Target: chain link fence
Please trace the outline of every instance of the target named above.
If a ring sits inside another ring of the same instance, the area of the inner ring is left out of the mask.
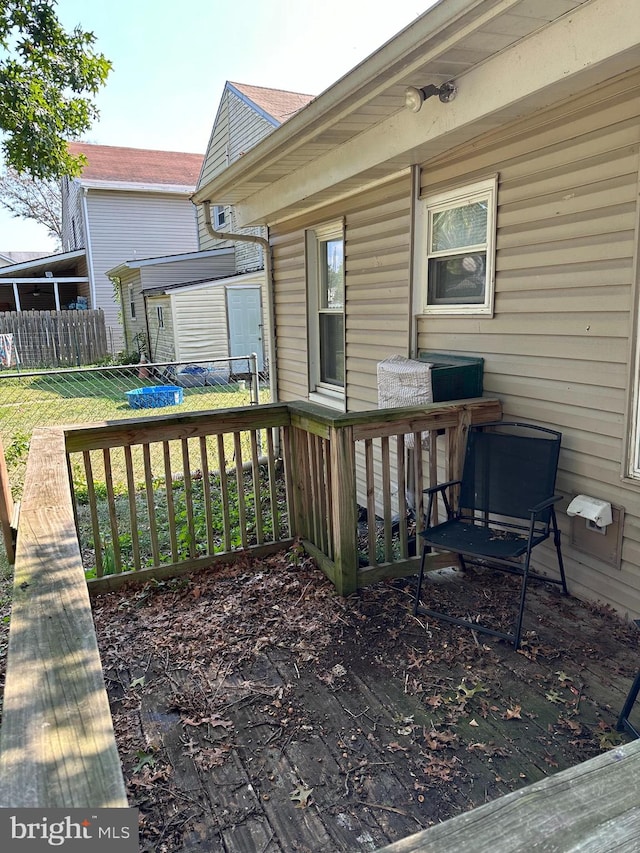
[[[245,406],[269,401],[269,390],[257,369],[257,356],[251,355],[198,363],[170,362],[71,369],[32,371],[0,371],[0,436],[4,448],[14,499],[20,498],[30,438],[34,427],[90,423]]]

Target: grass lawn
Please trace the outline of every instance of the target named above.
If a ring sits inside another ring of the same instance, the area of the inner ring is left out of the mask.
[[[135,409],[130,407],[126,392],[138,388],[163,383],[139,378],[136,370],[105,368],[105,371],[61,372],[16,378],[0,377],[0,436],[5,451],[14,498],[18,498],[21,493],[30,436],[35,427],[69,424],[91,423],[157,415],[176,414],[250,405],[250,393],[248,387],[242,391],[238,383],[190,388],[183,388],[183,401],[180,405]],[[268,401],[268,389],[261,389],[260,397],[262,402]],[[124,478],[116,467],[114,474],[117,481],[124,482]],[[100,463],[97,459],[96,479],[100,481]],[[74,464],[74,478],[80,469]]]

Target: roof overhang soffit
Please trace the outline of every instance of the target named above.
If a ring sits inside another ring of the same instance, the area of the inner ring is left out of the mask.
[[[638,65],[640,61],[640,17],[628,0],[594,0],[456,78],[459,92],[454,102],[443,104],[434,98],[427,102],[418,114],[401,109],[380,123],[295,171],[236,202],[236,214],[240,225],[274,222],[294,211],[314,206],[319,199],[323,202],[398,172],[410,165],[427,160],[482,133],[568,97]]]

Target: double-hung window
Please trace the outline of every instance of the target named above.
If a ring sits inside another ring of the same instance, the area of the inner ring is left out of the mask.
[[[423,273],[426,284],[423,312],[429,314],[480,314],[489,315],[493,313],[496,210],[496,178],[428,197],[424,201],[422,226],[426,234],[426,257],[422,258],[426,268]]]
[[[343,404],[345,379],[344,302],[344,227],[342,220],[307,231],[307,263],[309,318],[309,341],[310,395],[327,403]]]

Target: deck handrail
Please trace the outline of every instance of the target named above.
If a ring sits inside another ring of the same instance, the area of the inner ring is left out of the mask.
[[[416,408],[337,415],[305,403],[277,404],[188,415],[172,415],[96,425],[35,429],[27,465],[17,541],[12,609],[0,745],[0,807],[126,807],[127,802],[80,551],[70,484],[69,452],[84,453],[153,442],[204,440],[213,434],[220,440],[226,431],[254,430],[251,465],[258,461],[254,431],[281,428],[292,521],[290,535],[302,535],[301,514],[305,504],[292,486],[303,470],[316,473],[327,463],[330,489],[328,528],[316,531],[331,553],[330,566],[338,592],[348,593],[359,580],[352,530],[356,508],[354,457],[355,441],[408,433],[447,431],[448,448],[457,458],[465,425],[499,417],[499,401],[478,399]],[[325,443],[322,459],[312,441],[307,447],[292,438],[291,432],[306,433]],[[313,498],[317,482],[302,498]]]
[[[26,472],[17,543],[12,608],[0,744],[0,807],[127,807],[127,799],[112,723],[74,522],[62,429],[42,429],[34,430]]]

